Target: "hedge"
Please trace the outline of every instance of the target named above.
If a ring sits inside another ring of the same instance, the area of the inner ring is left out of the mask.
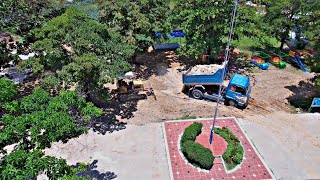
[[[227,141],[228,145],[226,150],[222,156],[222,157],[226,163],[228,171],[232,169],[242,162],[243,158],[244,150],[239,140],[228,128],[224,127],[222,128],[215,128],[215,133],[219,135]]]
[[[193,141],[187,141],[183,144],[182,145],[182,149],[185,156],[191,164],[204,169],[210,170],[213,164],[214,158],[210,149],[206,148],[200,144]]]
[[[206,148],[200,144],[195,142],[197,136],[201,133],[202,125],[203,124],[195,122],[185,129],[180,142],[181,149],[184,155],[189,162],[195,166],[204,169],[210,170],[213,164],[214,158],[210,149]]]
[[[201,123],[194,122],[194,123],[190,125],[190,126],[186,128],[182,136],[181,140],[181,144],[183,144],[185,142],[190,140],[191,141],[195,141],[197,136],[201,133],[202,125]]]

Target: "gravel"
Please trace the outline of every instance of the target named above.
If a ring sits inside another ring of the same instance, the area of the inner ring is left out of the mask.
[[[193,67],[192,68],[188,73],[188,74],[193,75],[207,75],[216,73],[219,69],[223,68],[223,66],[222,65],[212,64],[210,65],[197,65]]]

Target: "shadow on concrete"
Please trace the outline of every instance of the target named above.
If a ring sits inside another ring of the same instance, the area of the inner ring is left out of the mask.
[[[138,111],[137,107],[138,101],[147,98],[147,94],[138,94],[138,92],[130,93],[132,94],[117,95],[116,92],[112,92],[109,94],[113,97],[100,107],[105,110],[104,111],[105,114],[101,117],[92,121],[91,124],[91,128],[93,128],[93,130],[102,134],[111,133],[115,131],[117,131],[122,130],[126,128],[126,123],[120,121],[118,120],[125,119],[129,119],[133,117],[134,117],[134,112]],[[150,95],[149,98],[153,98]]]
[[[101,172],[97,170],[96,171],[98,160],[94,160],[90,165],[85,165],[85,172],[78,172],[76,175],[79,177],[95,179],[100,180],[111,180],[117,178],[117,175],[113,172],[108,171],[104,172]],[[72,168],[78,168],[80,165],[80,163],[76,163],[78,164],[72,166]]]

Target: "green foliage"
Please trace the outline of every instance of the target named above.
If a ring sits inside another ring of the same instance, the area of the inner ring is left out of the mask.
[[[228,144],[226,151],[223,153],[222,157],[226,163],[228,171],[232,169],[242,162],[244,153],[244,150],[237,136],[234,135],[228,128],[224,127],[222,128],[215,128],[215,133],[217,134],[226,140]]]
[[[91,103],[86,103],[85,99],[78,96],[76,92],[70,91],[63,92],[55,97],[51,97],[44,89],[36,88],[32,94],[23,98],[18,101],[14,101],[5,105],[5,108],[13,113],[19,112],[19,116],[3,115],[2,122],[5,128],[0,133],[0,147],[2,148],[7,145],[18,143],[19,147],[23,149],[42,149],[46,147],[50,147],[50,142],[67,141],[69,138],[77,136],[88,130],[84,127],[92,117],[98,117],[102,115],[102,110],[96,107]]]
[[[214,158],[210,149],[204,147],[200,144],[193,141],[187,141],[182,144],[182,151],[189,162],[190,162],[196,166],[197,166],[204,169],[210,170],[213,164]]]
[[[265,9],[259,9],[259,7],[254,8],[246,6],[242,6],[237,8],[236,22],[235,25],[233,43],[234,45],[242,50],[249,50],[257,48],[265,48],[271,46],[271,47],[278,46],[277,40],[273,36],[269,36],[266,32],[266,28],[264,22],[263,24],[263,19],[264,17],[263,12],[265,12]]]
[[[46,108],[47,103],[49,102],[50,98],[49,94],[44,90],[40,88],[36,88],[31,95],[23,97],[20,101],[19,108],[23,113],[29,113],[31,112],[45,110]]]
[[[49,74],[49,75],[45,77],[42,81],[40,85],[41,88],[45,90],[51,94],[57,94],[61,91],[62,87],[61,83],[58,77],[57,77],[53,74]]]
[[[22,150],[16,150],[4,158],[0,163],[0,175],[1,179],[6,180],[16,179],[20,180],[27,179],[36,179],[38,174],[45,171],[49,179],[56,179],[60,178],[65,174],[70,173],[71,168],[67,165],[65,160],[54,158],[56,157],[44,156],[43,152],[37,150],[29,152]]]
[[[276,38],[281,42],[280,49],[282,49],[285,42],[289,36],[289,31],[293,31],[294,26],[297,25],[304,27],[305,26],[309,26],[309,22],[305,20],[304,16],[311,13],[312,15],[312,11],[306,10],[310,7],[313,6],[312,3],[304,1],[298,0],[284,0],[280,1],[276,0],[270,0],[270,7],[267,8],[267,13],[263,19],[263,25],[266,31],[270,36],[274,36]],[[300,40],[298,36],[298,41]]]
[[[167,32],[169,28],[169,25],[166,20],[169,14],[169,6],[166,0],[145,0],[141,1],[129,0],[111,0],[107,1],[101,0],[97,0],[98,5],[100,12],[101,17],[100,21],[108,26],[112,31],[117,32],[126,37],[126,42],[139,48],[143,49],[149,45],[153,42],[155,32]]]
[[[203,124],[199,123],[196,122],[192,124],[186,128],[182,136],[181,140],[181,144],[185,143],[187,141],[195,141],[196,137],[201,133],[202,125]]]
[[[7,34],[7,36],[5,35],[3,36],[7,39],[0,40],[0,68],[5,66],[9,64],[8,63],[12,61],[12,62],[17,63],[19,59],[18,55],[16,54],[12,54],[11,52],[16,49],[17,49],[17,53],[20,53],[21,45],[21,43],[17,41],[15,42],[17,43],[12,43],[14,42],[14,38],[18,38],[17,37],[13,37],[11,34]],[[0,30],[0,34],[2,34],[1,32]],[[2,33],[5,34],[7,33]]]
[[[214,51],[211,53],[219,53],[222,46],[226,44],[225,38],[228,34],[229,30],[230,15],[232,11],[233,4],[233,0],[224,0],[212,1],[200,0],[196,1],[190,0],[176,0],[174,6],[172,6],[173,9],[169,19],[169,22],[175,27],[183,29],[186,35],[187,44],[181,47],[181,53],[185,55],[192,56],[198,58],[200,54],[206,52],[208,46]]]
[[[94,106],[91,102],[87,103],[84,98],[78,96],[76,92],[72,91],[66,91],[62,92],[57,96],[52,96],[47,92],[40,88],[35,88],[32,94],[21,99],[7,103],[3,106],[13,114],[7,114],[2,117],[1,124],[3,127],[0,132],[0,151],[5,155],[0,163],[0,175],[1,179],[35,179],[37,175],[44,172],[50,179],[65,179],[69,178],[74,179],[77,177],[71,167],[66,164],[65,160],[47,156],[45,156],[41,150],[51,147],[51,143],[61,141],[65,143],[71,138],[79,136],[87,131],[88,121],[92,118],[101,116],[104,111]],[[9,155],[5,150],[4,147],[14,144],[17,146]]]
[[[14,98],[15,95],[17,95],[17,85],[12,82],[9,80],[2,78],[0,78],[0,105],[5,102],[10,101]]]
[[[134,53],[133,47],[125,43],[123,37],[114,32],[109,32],[106,25],[101,24],[90,18],[84,13],[71,5],[64,14],[50,20],[41,28],[36,29],[31,32],[38,40],[32,45],[33,50],[40,55],[27,61],[25,65],[31,65],[34,73],[40,74],[46,71],[50,71],[58,74],[58,79],[65,82],[66,88],[75,85],[80,92],[89,93],[96,88],[101,88],[104,83],[113,81],[116,76],[127,71],[131,70],[131,66],[127,61]],[[57,79],[51,78],[50,85],[57,84]]]
[[[214,157],[212,154],[211,150],[204,147],[200,144],[195,142],[197,136],[201,133],[202,125],[201,123],[194,122],[194,123],[187,127],[184,132],[181,139],[180,143],[181,149],[187,160],[195,166],[205,169],[210,170],[213,164]]]
[[[23,35],[31,29],[38,26],[44,20],[51,17],[61,13],[61,9],[63,8],[63,4],[59,3],[63,1],[57,0],[5,0],[0,2],[0,32],[8,31],[12,33]]]

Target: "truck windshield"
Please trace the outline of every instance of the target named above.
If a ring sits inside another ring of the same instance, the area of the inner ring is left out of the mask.
[[[246,95],[246,89],[244,89],[244,88],[233,85],[232,85],[230,89],[232,91],[240,93],[243,95]]]

